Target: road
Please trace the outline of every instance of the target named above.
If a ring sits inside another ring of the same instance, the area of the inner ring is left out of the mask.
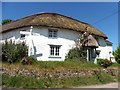
[[[100,85],[95,85],[87,86],[77,87],[80,88],[118,88],[118,83],[116,82],[114,83],[112,83]],[[120,83],[119,82],[119,84],[120,84]]]
[[[118,83],[115,82],[115,83],[103,84],[103,85],[91,85],[91,86],[81,86],[81,87],[78,87],[73,89],[71,88],[71,89],[59,89],[59,90],[74,90],[75,89],[75,90],[82,90],[82,89],[80,89],[80,88],[89,88],[85,90],[89,90],[90,88],[98,88],[99,89],[99,88],[109,88],[109,89],[106,89],[106,90],[120,90],[120,89],[117,89],[118,88]],[[25,89],[19,89],[19,88],[16,88],[16,89],[14,88],[14,89],[11,88],[11,89],[10,88],[6,90],[25,90]],[[37,89],[37,90],[49,90],[49,89]],[[57,90],[57,89],[50,89],[50,90]],[[0,90],[1,90],[2,87],[0,87]],[[97,90],[97,89],[94,89]],[[77,88],[79,88],[77,89]],[[115,88],[113,89],[113,88]],[[110,88],[111,88],[111,89]]]

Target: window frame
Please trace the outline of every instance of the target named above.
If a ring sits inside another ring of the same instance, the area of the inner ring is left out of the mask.
[[[51,38],[57,38],[58,36],[58,30],[56,29],[48,29],[48,37]]]
[[[57,57],[61,58],[60,55],[60,51],[61,45],[48,45],[50,46],[50,50],[49,57]]]

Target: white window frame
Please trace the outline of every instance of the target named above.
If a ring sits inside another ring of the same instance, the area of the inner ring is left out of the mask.
[[[48,29],[48,37],[51,38],[57,38],[58,36],[58,30],[54,29]]]
[[[60,51],[61,45],[50,45],[50,57],[60,57]]]

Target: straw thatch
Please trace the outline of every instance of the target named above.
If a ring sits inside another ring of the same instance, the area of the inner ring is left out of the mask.
[[[36,14],[29,16],[26,17],[15,21],[13,21],[7,24],[3,25],[2,29],[2,33],[12,30],[24,27],[27,27],[32,25],[33,26],[40,26],[51,27],[65,29],[73,30],[82,32],[86,32],[85,31],[95,35],[101,36],[105,38],[107,38],[107,36],[103,33],[95,28],[88,24],[77,20],[66,16],[55,13],[39,13],[41,14]]]
[[[88,40],[86,44],[85,45],[85,46],[94,47],[98,47],[99,46],[98,43],[95,38],[91,35],[89,35],[88,38]]]

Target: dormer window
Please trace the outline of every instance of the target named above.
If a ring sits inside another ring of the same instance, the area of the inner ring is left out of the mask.
[[[55,29],[48,29],[48,37],[51,38],[57,38],[57,33],[59,32]]]

